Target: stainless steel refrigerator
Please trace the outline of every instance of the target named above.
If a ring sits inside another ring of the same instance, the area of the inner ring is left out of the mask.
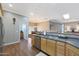
[[[3,55],[1,54],[3,50],[2,46],[3,42],[3,35],[4,37],[3,32],[3,27],[2,18],[0,16],[0,55]]]

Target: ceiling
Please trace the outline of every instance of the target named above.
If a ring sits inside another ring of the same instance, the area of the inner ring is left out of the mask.
[[[28,17],[30,22],[40,22],[50,20],[58,22],[68,22],[75,21],[79,21],[79,4],[77,3],[15,3],[11,4],[13,5],[13,7],[9,7],[8,3],[3,3],[2,5],[4,10],[7,10],[18,14],[23,15]],[[63,19],[62,15],[65,14],[68,13],[70,15],[70,19],[65,19],[67,20]]]

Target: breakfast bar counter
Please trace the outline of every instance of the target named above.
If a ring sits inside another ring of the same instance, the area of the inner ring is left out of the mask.
[[[41,51],[42,51],[49,55],[54,56],[78,56],[79,54],[79,37],[77,36],[61,35],[49,35],[37,34],[33,34],[31,35],[35,38],[33,38],[33,43],[34,43],[34,40],[38,40],[34,37],[40,37],[39,41],[40,40],[41,40],[40,44],[41,48],[40,47]],[[34,44],[32,44],[34,45],[36,44]]]

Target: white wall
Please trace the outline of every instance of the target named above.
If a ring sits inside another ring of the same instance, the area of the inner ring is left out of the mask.
[[[22,29],[22,24],[24,24],[26,23],[26,24],[26,28],[27,26],[26,31],[23,32],[26,33],[25,35],[26,37],[24,38],[28,38],[28,35],[27,37],[28,33],[28,24],[27,24],[28,21],[26,17],[15,14],[7,11],[4,11],[4,16],[2,18],[4,26],[4,30],[5,28],[4,32],[5,30],[4,35],[5,33],[3,41],[5,45],[6,44],[7,44],[15,42],[20,40],[20,36],[19,38],[20,34],[20,30]],[[16,22],[14,26],[13,21],[13,20],[11,19],[16,18]],[[24,20],[26,19],[26,22]],[[23,21],[23,22],[22,23],[22,21]],[[25,22],[25,23],[24,23],[24,22]]]
[[[38,26],[36,26],[38,31],[43,31],[50,32],[54,32],[63,33],[64,32],[64,28],[63,24],[54,22],[46,21],[42,22],[41,22],[36,25]],[[29,28],[30,31],[29,32],[33,31],[35,26],[33,25],[35,24],[31,24]],[[50,27],[51,25],[51,29]]]
[[[29,22],[29,33],[30,35],[33,30],[34,32],[34,28],[36,27],[36,24],[34,23]]]
[[[49,22],[47,21],[43,22],[40,22],[37,26],[37,30],[40,31],[47,31],[48,33],[49,29]]]
[[[76,33],[77,32],[79,32],[79,22],[78,21],[76,22],[71,22],[65,23],[65,32],[71,32],[71,29],[72,27],[75,28]]]
[[[62,33],[62,29],[63,31],[62,26],[63,28],[62,23],[59,23],[50,21],[49,23],[50,25],[49,24],[50,28],[50,32],[53,32]]]
[[[37,27],[37,31],[49,31],[49,22],[48,21],[44,21],[44,22],[37,23],[33,23],[29,22],[29,33],[30,35],[31,31],[35,31],[35,29],[33,28]]]
[[[46,21],[44,22],[40,22],[37,27],[38,29],[38,31],[42,31],[51,32],[55,32],[62,33],[63,31],[63,26],[62,25],[64,24],[53,22]],[[50,27],[51,27],[51,28],[50,29]]]
[[[27,41],[28,37],[29,30],[28,23],[28,18],[26,17],[22,17],[24,18],[20,17],[20,19],[19,23],[20,29],[19,28],[20,32],[22,30],[24,34],[24,39],[26,39]]]

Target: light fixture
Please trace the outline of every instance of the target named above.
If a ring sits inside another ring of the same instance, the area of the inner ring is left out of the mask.
[[[34,16],[34,13],[32,12],[31,11],[30,16]]]
[[[9,7],[13,7],[13,5],[11,4],[9,4]]]
[[[65,19],[69,19],[70,17],[70,15],[68,14],[64,14],[63,17]]]

